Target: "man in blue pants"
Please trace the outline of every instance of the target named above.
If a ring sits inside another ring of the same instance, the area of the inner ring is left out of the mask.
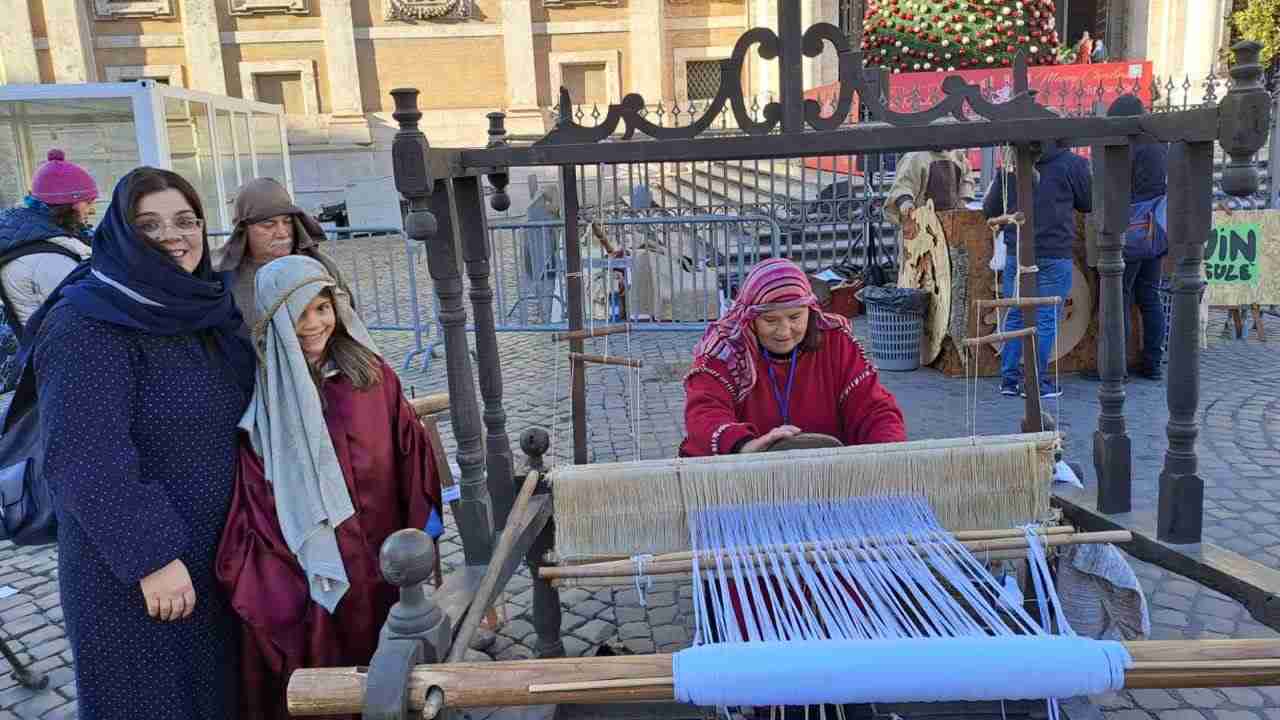
[[[1087,213],[1092,211],[1091,176],[1087,160],[1052,142],[1045,142],[1036,163],[1033,183],[1035,258],[1022,258],[1023,266],[1037,266],[1038,296],[1068,297],[1072,287],[1073,247],[1076,236],[1075,212]],[[1047,364],[1054,342],[1061,307],[1043,306],[1037,312],[1037,360],[1041,398],[1059,397],[1062,391],[1047,375]],[[984,200],[984,214],[990,218],[1018,211],[1017,180],[1015,174],[1002,169],[997,174]],[[1001,394],[1009,396],[1025,395],[1021,368],[1022,348],[1019,339],[1005,343],[1001,353]],[[1017,228],[1011,225],[1004,229],[1007,258],[1002,278],[1002,293],[1007,297],[1013,297],[1017,279]],[[1015,330],[1023,327],[1022,309],[1014,307],[1008,314],[1005,330]]]

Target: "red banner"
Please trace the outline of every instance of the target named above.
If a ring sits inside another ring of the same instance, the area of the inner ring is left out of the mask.
[[[1066,116],[1093,114],[1095,104],[1101,103],[1104,108],[1122,94],[1136,94],[1147,108],[1151,108],[1153,75],[1151,61],[1135,61],[1095,64],[1034,66],[1029,68],[1028,81],[1031,89],[1037,92],[1036,101]],[[955,75],[982,88],[984,97],[993,102],[1005,102],[1012,93],[1012,68],[993,68],[948,72],[908,73],[891,75],[888,94],[889,108],[900,113],[924,110],[943,100],[941,85],[945,77]],[[841,173],[849,173],[849,157],[806,158],[806,167]],[[828,114],[835,105],[840,85],[835,83],[806,92],[806,98],[818,100]],[[971,150],[969,154],[971,167],[977,168],[981,161],[980,150]],[[858,99],[855,95],[850,118],[858,117]],[[1077,148],[1077,152],[1087,156],[1088,148]]]

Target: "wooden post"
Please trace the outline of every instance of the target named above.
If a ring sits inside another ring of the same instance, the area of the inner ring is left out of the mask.
[[[1128,225],[1132,167],[1130,143],[1105,146],[1100,171],[1093,182],[1104,182],[1104,203],[1101,232],[1099,236],[1100,316],[1101,330],[1098,335],[1099,373],[1103,381],[1099,391],[1100,412],[1093,442],[1095,472],[1098,479],[1097,504],[1100,512],[1108,514],[1128,512],[1131,508],[1132,476],[1130,439],[1127,434],[1124,412],[1126,363],[1125,315],[1127,308],[1124,298],[1123,278],[1125,265],[1123,255],[1124,235]]]
[[[1203,243],[1211,229],[1212,175],[1212,143],[1174,143],[1169,158],[1168,228],[1171,250],[1176,260],[1172,283],[1172,314],[1169,340],[1167,400],[1169,409],[1168,446],[1159,483],[1157,534],[1159,540],[1172,543],[1197,543],[1201,541],[1204,483],[1198,472],[1198,461],[1195,447],[1199,424],[1197,417],[1200,389],[1198,328],[1200,294],[1204,284],[1202,279]]]
[[[562,165],[560,171],[561,192],[563,207],[566,267],[566,291],[568,298],[569,331],[582,331],[584,325],[584,302],[582,276],[583,270],[579,243],[579,204],[577,180],[577,167],[573,165]],[[588,463],[586,425],[585,369],[581,363],[570,363],[571,381],[571,406],[575,465]],[[570,343],[570,352],[581,354],[584,348],[582,339],[572,339]]]
[[[541,576],[540,570],[550,565],[549,554],[554,550],[554,513],[527,553],[526,560],[532,579],[532,623],[537,635],[535,651],[538,658],[556,658],[565,656],[565,649],[561,637],[562,613],[559,591],[548,579]],[[535,492],[539,494],[550,494],[550,486],[545,482],[544,456],[550,445],[549,435],[543,428],[530,428],[521,434],[520,445],[528,460],[526,472],[537,471],[544,476]]]
[[[451,420],[458,447],[457,461],[461,471],[461,497],[454,509],[468,565],[482,565],[488,561],[492,545],[492,525],[490,500],[486,486],[480,422],[466,336],[466,314],[462,299],[463,285],[459,264],[459,253],[454,232],[451,182],[447,177],[432,178],[429,157],[431,151],[424,135],[417,126],[422,114],[417,107],[418,90],[398,89],[391,91],[397,108],[393,115],[400,127],[393,144],[392,156],[396,188],[410,205],[405,222],[406,235],[426,246],[429,270],[433,283],[444,333]]]
[[[380,547],[380,569],[385,580],[399,588],[399,601],[393,605],[380,634],[378,646],[368,668],[368,685],[363,701],[363,718],[370,720],[404,720],[410,700],[409,682],[414,666],[425,663],[436,663],[444,660],[452,634],[450,621],[433,599],[427,583],[436,560],[435,544],[421,529],[404,529],[390,535]]]
[[[1019,258],[1016,281],[1021,297],[1035,297],[1039,295],[1037,274],[1023,273],[1021,267],[1036,266],[1034,197],[1033,182],[1035,152],[1029,145],[1020,145],[1016,148],[1017,178],[1017,199],[1019,211],[1023,213],[1025,219],[1019,234],[1018,252]],[[1038,371],[1037,344],[1035,337],[1029,337],[1021,344],[1024,366],[1025,412],[1022,424],[1022,432],[1040,432],[1043,428]],[[1038,309],[1023,309],[1022,315],[1023,327],[1035,327],[1038,319]],[[1033,387],[1028,385],[1032,382],[1037,384]],[[1020,74],[1015,72],[1015,79]]]
[[[502,403],[503,385],[494,314],[494,293],[490,283],[489,245],[479,177],[458,177],[453,183],[459,222],[459,233],[466,270],[470,283],[480,390],[484,404],[483,420],[487,432],[485,439],[487,489],[493,504],[494,531],[500,531],[505,525],[516,495],[512,455],[506,428],[506,414]]]

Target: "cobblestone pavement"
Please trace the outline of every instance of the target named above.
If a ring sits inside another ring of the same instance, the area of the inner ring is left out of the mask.
[[[1201,465],[1206,481],[1206,536],[1271,567],[1280,567],[1280,380],[1280,366],[1273,357],[1278,344],[1220,339],[1215,318],[1210,349],[1203,354]],[[638,373],[609,366],[588,370],[589,445],[593,462],[670,456],[683,435],[681,378],[696,334],[652,332],[593,341],[588,351],[641,358],[646,364]],[[56,554],[52,548],[20,548],[0,544],[0,628],[24,662],[49,675],[49,689],[37,693],[18,686],[2,663],[0,670],[0,718],[75,718],[75,684],[58,596]],[[692,633],[690,588],[657,582],[650,587],[563,591],[565,644],[570,654],[587,654],[606,642],[640,653],[675,650],[688,644]],[[975,430],[980,434],[1016,431],[1022,403],[996,396],[994,379],[977,380],[976,414],[972,402],[975,384],[924,370],[881,375],[903,405],[912,438],[954,436]],[[538,424],[553,431],[553,453],[558,460],[572,452],[566,365],[547,335],[505,332],[500,337],[509,432],[514,440],[524,428]],[[1276,633],[1252,620],[1242,606],[1218,593],[1147,564],[1134,561],[1152,609],[1153,638],[1273,637]],[[1212,690],[1154,690],[1117,693],[1095,699],[1109,717],[1119,720],[1236,720],[1280,717],[1280,688]],[[1135,490],[1150,487],[1162,461],[1166,417],[1164,385],[1135,379],[1128,384],[1126,409],[1134,448]],[[1098,385],[1072,376],[1063,378],[1063,401],[1047,405],[1069,438],[1068,457],[1089,465],[1089,436],[1096,422]],[[504,620],[489,651],[501,659],[528,657],[533,640],[528,576],[523,571],[513,581],[501,609]],[[436,359],[425,372],[418,357],[401,375],[407,389],[418,394],[445,390],[444,362]],[[415,346],[411,333],[377,332],[382,352],[399,364]],[[461,547],[451,525],[442,547],[447,567],[462,563]],[[448,421],[441,427],[450,454],[454,446]]]

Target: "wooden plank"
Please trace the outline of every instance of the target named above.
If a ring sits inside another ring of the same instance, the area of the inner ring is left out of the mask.
[[[445,411],[450,408],[450,398],[448,392],[441,392],[409,399],[409,402],[418,418],[423,418],[429,415]]]
[[[1053,498],[1053,504],[1062,509],[1068,520],[1081,529],[1096,530],[1127,529],[1133,534],[1133,541],[1126,545],[1125,552],[1138,559],[1151,563],[1220,592],[1241,603],[1255,620],[1280,632],[1280,572],[1216,545],[1204,542],[1191,545],[1172,545],[1157,540],[1154,513],[1148,509],[1110,516],[1096,511],[1095,500],[1089,493],[1077,491],[1068,493],[1060,490]]]

